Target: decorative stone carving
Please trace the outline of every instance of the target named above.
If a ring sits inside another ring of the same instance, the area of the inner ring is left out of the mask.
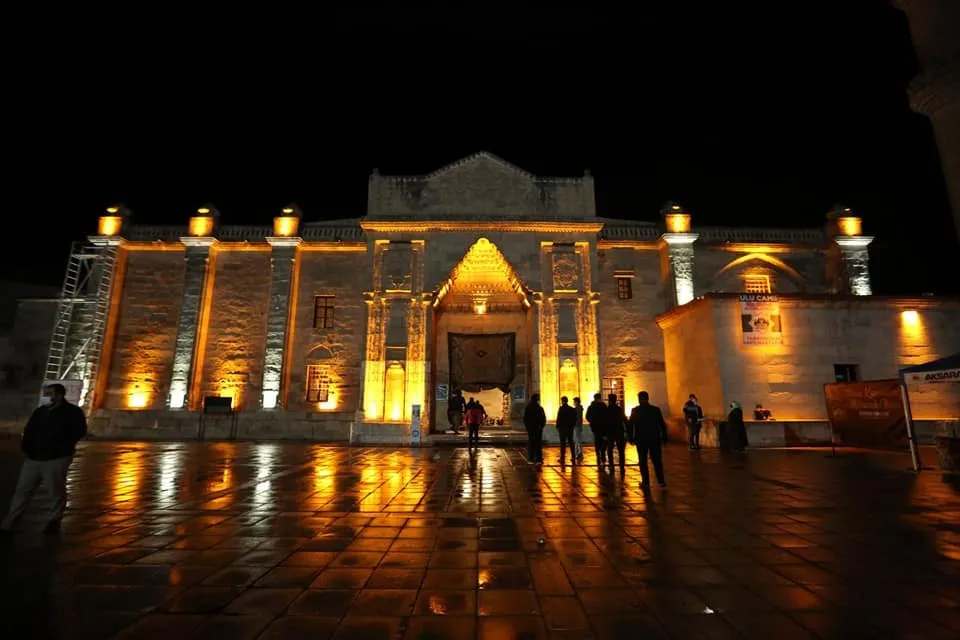
[[[578,289],[579,279],[579,260],[575,254],[565,253],[553,253],[552,256],[553,287],[555,291],[574,291]]]
[[[410,244],[392,243],[382,254],[383,263],[382,268],[383,280],[381,285],[384,290],[406,292],[411,291],[412,281],[412,253]]]

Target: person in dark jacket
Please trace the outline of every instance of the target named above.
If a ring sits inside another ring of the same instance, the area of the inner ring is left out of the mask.
[[[45,528],[45,533],[59,533],[61,520],[66,506],[66,478],[75,451],[76,443],[87,434],[87,426],[85,417],[81,408],[66,401],[64,385],[55,383],[45,386],[40,406],[33,412],[23,431],[21,447],[26,459],[23,464],[7,516],[0,525],[0,530],[11,532],[26,509],[35,490],[42,483],[52,498],[52,512]]]
[[[616,403],[618,398],[616,394],[609,394],[607,407],[604,414],[605,422],[604,426],[606,451],[611,473],[614,473],[614,446],[617,450],[619,455],[619,464],[621,473],[625,473],[626,420],[624,409]]]
[[[530,402],[526,408],[524,414],[524,424],[528,434],[528,458],[531,463],[543,463],[543,450],[542,439],[543,429],[546,424],[546,417],[545,412],[540,403],[540,398],[539,394],[532,394]]]
[[[742,407],[739,402],[733,401],[730,405],[730,410],[727,421],[731,436],[733,445],[736,451],[742,452],[746,450],[748,443]]]
[[[660,487],[666,487],[661,447],[667,440],[667,427],[659,407],[649,404],[649,395],[645,390],[638,394],[638,405],[632,409],[628,426],[630,439],[637,447],[642,483],[642,487],[646,490],[650,485],[649,470],[647,461],[648,457],[652,459],[655,473]]]
[[[683,413],[688,431],[688,442],[690,450],[698,450],[700,447],[699,441],[703,420],[703,412],[694,394],[690,394],[688,400],[683,407]]]
[[[606,447],[604,439],[604,423],[603,416],[607,408],[601,400],[601,394],[598,393],[594,395],[593,400],[587,409],[585,416],[593,435],[597,464],[598,468],[603,466]]]
[[[575,408],[569,405],[569,401],[567,396],[561,397],[561,405],[557,412],[556,421],[556,427],[559,435],[561,448],[560,459],[560,464],[565,464],[566,450],[568,445],[570,446],[573,463],[576,464],[577,458],[576,451],[573,440],[573,434],[577,421],[578,416]]]

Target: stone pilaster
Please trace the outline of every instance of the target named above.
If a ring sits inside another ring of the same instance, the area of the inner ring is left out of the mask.
[[[694,244],[700,235],[693,233],[664,233],[661,237],[667,248],[673,299],[675,306],[681,306],[693,300],[695,296],[694,263]]]
[[[868,246],[873,241],[873,237],[859,236],[841,236],[833,239],[840,249],[846,292],[858,296],[872,295],[872,291],[869,270],[869,257]]]
[[[548,420],[555,416],[559,401],[558,361],[559,357],[558,346],[556,337],[557,329],[557,320],[554,299],[537,294],[534,298],[535,328],[536,326],[534,351],[538,356],[539,366],[536,372],[538,381],[531,393],[539,393],[541,397],[541,402],[547,414]]]
[[[170,389],[167,402],[170,409],[183,409],[187,405],[197,347],[197,338],[201,313],[208,276],[211,250],[217,241],[211,237],[182,237],[181,241],[186,247],[185,255],[186,265],[183,294],[174,353]]]
[[[290,323],[291,303],[294,293],[292,289],[297,268],[298,248],[301,243],[301,237],[270,237],[265,239],[272,246],[271,266],[272,272],[265,344],[261,392],[261,405],[263,409],[271,410],[281,408],[285,403],[281,400],[286,348]]]

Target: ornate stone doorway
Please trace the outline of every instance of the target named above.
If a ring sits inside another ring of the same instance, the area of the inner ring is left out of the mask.
[[[482,395],[489,415],[502,417],[502,428],[515,428],[520,424],[532,373],[533,349],[532,315],[529,292],[497,247],[485,238],[480,238],[468,251],[434,295],[432,321],[432,343],[429,376],[431,389],[446,389],[447,393],[436,394],[436,401],[432,404],[431,429],[435,432],[447,429],[449,399],[456,390],[462,390],[466,397]]]

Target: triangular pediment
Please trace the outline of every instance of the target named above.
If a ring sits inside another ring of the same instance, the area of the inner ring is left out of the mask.
[[[440,178],[452,173],[473,173],[477,171],[489,170],[506,172],[530,181],[536,180],[534,175],[499,157],[487,151],[481,151],[443,166],[424,177],[428,180]]]
[[[486,238],[480,238],[467,251],[448,277],[435,293],[434,306],[444,310],[474,310],[480,308],[487,310],[527,308],[529,305],[527,289],[498,247]]]

